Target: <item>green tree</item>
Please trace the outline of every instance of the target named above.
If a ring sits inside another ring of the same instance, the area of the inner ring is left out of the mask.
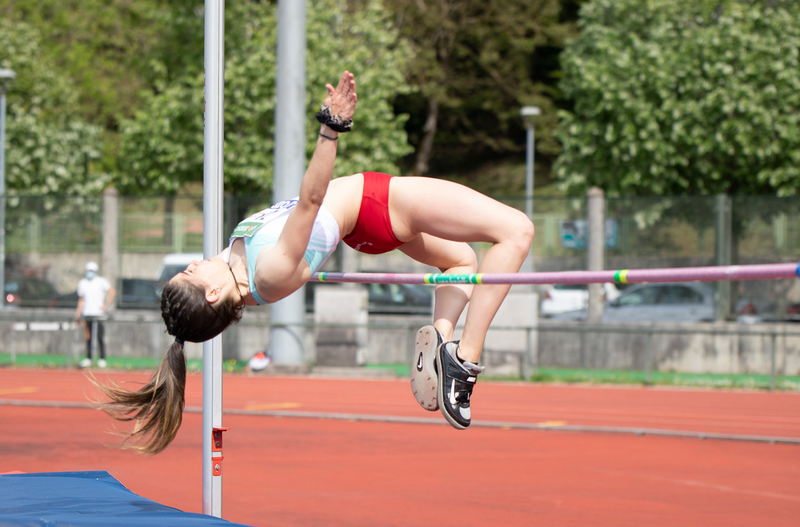
[[[417,148],[413,172],[422,175],[427,174],[432,163],[453,165],[452,159],[463,159],[473,164],[477,156],[488,157],[521,151],[525,146],[519,109],[524,105],[535,105],[543,108],[543,116],[537,124],[537,150],[553,155],[559,148],[549,133],[557,122],[553,100],[553,65],[546,63],[571,31],[572,25],[561,20],[561,2],[557,0],[497,0],[490,2],[479,0],[386,0],[387,5],[396,13],[396,23],[402,35],[414,48],[414,57],[406,70],[407,81],[418,90],[398,103],[398,107],[410,109],[413,116],[411,139]]]
[[[78,92],[78,110],[84,120],[113,129],[117,124],[118,117],[130,112],[130,104],[136,101],[138,91],[146,87],[149,80],[149,63],[160,41],[166,40],[164,34],[165,24],[157,24],[167,9],[154,0],[140,0],[133,2],[114,0],[18,0],[4,3],[3,10],[10,18],[22,21],[38,30],[46,44],[42,54],[72,81]]]
[[[571,192],[580,193],[597,184],[611,194],[761,194],[795,195],[800,188],[800,3],[777,0],[592,0],[580,12],[580,35],[561,56],[564,76],[560,86],[566,96],[574,101],[574,110],[560,112],[561,126],[557,135],[564,147],[555,169],[560,183]]]
[[[14,69],[17,76],[8,93],[7,104],[6,185],[9,190],[30,194],[61,194],[84,195],[99,192],[108,183],[109,175],[94,170],[94,165],[100,160],[101,129],[85,122],[78,115],[78,95],[70,79],[58,73],[54,65],[41,50],[39,34],[35,29],[23,23],[0,20],[0,67]]]
[[[161,93],[167,86],[186,75],[187,70],[202,71],[203,59],[203,4],[193,0],[171,0],[167,2],[152,0],[28,0],[0,1],[0,15],[33,28],[41,35],[40,57],[70,81],[77,95],[71,113],[88,123],[102,127],[102,160],[94,165],[98,171],[112,172],[116,171],[119,143],[119,128],[123,120],[131,118],[141,106],[143,94]],[[225,24],[230,30],[225,42],[235,41],[241,33],[242,22],[234,16],[228,16]],[[235,16],[238,0],[228,12]]]
[[[360,96],[353,132],[342,138],[336,166],[337,176],[365,170],[397,171],[396,161],[410,151],[403,128],[405,117],[394,115],[389,100],[407,90],[401,74],[409,50],[399,40],[389,21],[389,15],[378,1],[312,0],[307,11],[307,143],[309,155],[316,141],[317,122],[313,117],[325,93],[323,84],[335,81],[346,68],[355,73]],[[239,193],[272,191],[273,169],[277,9],[272,3],[241,2],[228,4],[226,11],[240,21],[233,31],[226,28],[225,113],[225,186]],[[187,67],[186,74],[144,97],[144,103],[133,119],[123,121],[120,168],[117,184],[126,192],[174,193],[187,182],[202,181],[203,99],[202,69]]]

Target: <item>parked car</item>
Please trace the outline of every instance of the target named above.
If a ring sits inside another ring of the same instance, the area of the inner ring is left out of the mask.
[[[368,313],[373,314],[397,314],[430,315],[432,311],[434,287],[420,284],[368,284]],[[305,288],[306,312],[312,312],[314,308],[314,293],[320,287],[339,287],[343,284],[331,283],[308,282]]]
[[[800,322],[800,303],[794,302],[789,302],[785,304],[785,311],[783,316],[778,316],[778,307],[775,302],[768,300],[747,298],[743,298],[738,300],[735,307],[736,318],[736,322],[747,323],[777,322],[781,321],[792,322]]]
[[[20,275],[6,275],[4,284],[5,302],[6,306],[13,307],[50,307],[53,300],[58,296],[58,292],[54,285],[47,281],[42,279]]]
[[[162,282],[158,280],[142,279],[136,278],[120,279],[117,303],[117,307],[121,309],[159,309],[161,304],[161,294],[163,287]]]
[[[180,272],[184,270],[193,261],[202,261],[204,258],[202,253],[173,253],[165,255],[156,275],[157,280],[165,283]]]
[[[588,307],[589,294],[587,284],[560,284],[549,286],[541,303],[540,312],[540,316],[549,317],[558,314],[576,310],[585,309]],[[602,301],[604,302],[613,300],[620,296],[620,292],[613,283],[603,283],[601,289]]]
[[[78,302],[78,298],[77,291],[73,291],[65,294],[59,294],[52,298],[49,304],[49,308],[68,308],[72,309],[76,308]]]
[[[637,284],[629,287],[616,299],[606,304],[601,319],[611,321],[658,321],[681,322],[703,322],[716,320],[716,291],[705,283],[693,282],[683,283],[659,283]],[[557,315],[552,318],[565,319],[586,319],[587,309],[582,309]]]
[[[368,312],[375,314],[415,314],[430,315],[432,311],[434,286],[415,284],[374,284],[368,284]]]

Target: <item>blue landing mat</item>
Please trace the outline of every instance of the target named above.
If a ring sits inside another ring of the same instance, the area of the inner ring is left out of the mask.
[[[106,471],[90,471],[0,475],[0,526],[51,527],[153,527],[157,526],[182,527],[247,527],[211,516],[194,513],[187,513],[138,496],[127,489]]]

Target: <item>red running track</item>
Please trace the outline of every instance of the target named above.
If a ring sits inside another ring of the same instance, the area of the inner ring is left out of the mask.
[[[225,437],[223,518],[256,526],[298,525],[431,526],[467,525],[728,526],[795,526],[800,512],[800,445],[672,437],[475,427],[462,433],[442,425],[338,419],[286,418],[228,413],[223,424],[232,428]],[[0,462],[0,471],[44,472],[76,470],[107,470],[137,494],[186,511],[201,512],[201,414],[187,411],[179,436],[164,453],[148,459],[101,445],[113,445],[116,438],[106,433],[113,422],[102,413],[89,409],[20,405],[40,401],[83,404],[91,388],[83,374],[75,371],[0,369],[0,415],[5,425],[0,433],[6,454]],[[535,385],[484,382],[475,389],[473,408],[476,422],[539,423],[640,428],[800,439],[800,393]],[[230,375],[224,379],[225,410],[308,412],[444,420],[417,407],[405,380],[366,380]],[[200,407],[202,376],[188,376],[187,406]],[[145,381],[144,374],[110,373],[116,380]]]

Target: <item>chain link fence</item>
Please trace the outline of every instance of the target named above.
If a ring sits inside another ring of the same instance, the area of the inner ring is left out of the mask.
[[[202,197],[117,197],[110,202],[101,196],[81,197],[8,195],[6,213],[6,288],[25,278],[50,284],[29,293],[39,295],[67,294],[74,290],[87,260],[101,261],[105,251],[117,251],[117,269],[102,269],[103,274],[117,278],[155,279],[162,258],[169,253],[203,252]],[[744,197],[706,196],[698,197],[626,197],[605,199],[606,269],[674,267],[785,262],[800,262],[800,197],[748,196]],[[535,197],[533,205],[536,233],[532,250],[535,271],[586,270],[586,198]],[[798,279],[731,284],[730,318],[743,310],[749,313],[772,312],[782,316],[800,308]],[[249,214],[270,205],[270,196],[230,196],[225,197],[225,232],[231,232],[236,223]],[[105,214],[115,214],[118,232],[113,236],[103,232]],[[499,198],[506,203],[525,211],[525,198]],[[116,241],[115,247],[108,248],[109,240]]]

